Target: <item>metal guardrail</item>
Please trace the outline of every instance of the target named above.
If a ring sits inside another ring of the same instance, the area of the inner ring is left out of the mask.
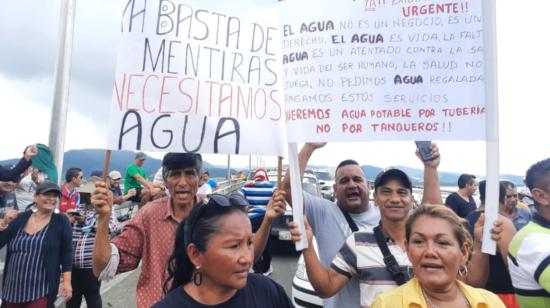
[[[223,180],[218,182],[218,189],[214,192],[222,194],[227,195],[228,195],[241,189],[244,184],[247,181],[243,179],[231,179],[229,180]]]

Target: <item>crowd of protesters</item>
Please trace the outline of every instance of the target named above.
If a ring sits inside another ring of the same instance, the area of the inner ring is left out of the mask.
[[[68,167],[62,187],[57,185],[57,176],[48,147],[41,145],[29,145],[14,167],[0,167],[0,203],[7,207],[0,222],[0,246],[7,248],[1,291],[4,307],[54,307],[56,301],[67,301],[67,307],[80,307],[83,298],[88,307],[101,307],[100,282],[142,266],[135,293],[137,307],[292,307],[292,303],[282,287],[267,276],[271,273],[269,239],[271,224],[285,213],[286,204],[292,205],[289,172],[297,172],[303,177],[309,159],[325,143],[306,143],[298,154],[300,170],[288,170],[279,188],[275,190],[265,170],[257,169],[240,191],[227,195],[217,193],[218,185],[202,167],[202,156],[195,153],[166,153],[153,182],[143,167],[147,155],[138,152],[123,175],[114,169],[104,177],[90,175],[84,188],[84,172],[78,167]],[[458,189],[443,202],[437,169],[441,158],[437,144],[431,144],[431,159],[425,160],[416,153],[424,167],[423,198],[418,206],[414,203],[412,182],[406,173],[397,168],[385,169],[373,179],[374,191],[370,202],[370,184],[361,166],[353,159],[343,160],[336,168],[334,189],[336,202],[303,192],[305,234],[300,233],[297,222],[289,222],[292,239],[298,241],[305,237],[309,245],[303,252],[308,279],[326,307],[550,307],[550,248],[546,245],[550,232],[550,158],[534,164],[526,171],[525,182],[528,189],[519,196],[515,183],[500,181],[498,204],[486,204],[486,182],[469,173],[458,177]],[[499,214],[489,232],[497,247],[495,256],[482,252],[486,206],[497,207]],[[124,226],[120,234],[112,237],[120,227],[114,207],[125,202],[140,204],[139,210]],[[480,203],[473,198],[479,187]]]

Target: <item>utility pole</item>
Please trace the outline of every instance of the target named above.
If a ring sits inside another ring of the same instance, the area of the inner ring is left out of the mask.
[[[75,0],[62,0],[61,5],[59,28],[59,35],[58,50],[55,71],[55,84],[49,136],[49,146],[53,153],[54,162],[58,172],[58,182],[63,178],[62,173],[64,153],[64,147],[67,115],[70,78],[70,74],[72,50],[75,9]]]

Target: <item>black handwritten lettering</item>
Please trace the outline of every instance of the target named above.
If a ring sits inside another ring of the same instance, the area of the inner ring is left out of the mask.
[[[164,63],[165,39],[161,40],[160,46],[158,48],[158,52],[154,61],[150,43],[149,38],[145,37],[145,43],[143,57],[142,71],[146,71],[148,68],[146,65],[147,60],[150,60],[151,68],[153,72],[156,72],[157,67],[159,64],[159,60],[161,61],[160,66],[161,64],[160,71],[161,73],[164,72]]]
[[[182,139],[182,145],[185,152],[192,152],[194,153],[199,151],[201,147],[204,140],[205,130],[206,126],[207,118],[206,116],[203,117],[203,121],[200,139],[198,144],[196,148],[191,150],[187,146],[186,142],[187,132],[189,120],[189,116],[187,114],[185,117],[183,130]],[[192,136],[194,137],[189,139],[191,139],[195,140],[196,136]]]
[[[123,23],[124,21],[124,17],[128,13],[130,14],[128,24],[128,32],[132,32],[132,30],[134,19],[140,15],[142,15],[141,26],[141,32],[145,31],[144,30],[146,11],[146,7],[145,9],[146,2],[144,2],[144,6],[142,10],[135,12],[135,0],[128,0],[123,12],[123,17],[121,23],[121,32],[124,32],[124,27]],[[130,8],[130,11],[127,10]]]
[[[119,140],[118,146],[118,150],[122,150],[123,137],[127,134],[131,132],[135,129],[137,129],[136,144],[136,150],[140,150],[141,148],[142,126],[141,117],[139,113],[135,111],[130,110],[125,113],[123,117],[118,140]],[[125,129],[126,123],[130,115],[134,116],[135,125],[129,127],[129,128]]]
[[[240,142],[240,126],[237,120],[233,118],[226,117],[219,120],[218,124],[214,138],[214,153],[219,153],[219,146],[218,144],[220,139],[227,137],[234,134],[235,136],[235,154],[239,154]],[[222,134],[220,132],[224,125],[228,121],[233,124],[232,126],[233,130],[230,130]]]
[[[154,146],[159,149],[165,149],[169,147],[172,142],[173,138],[173,133],[171,130],[167,130],[165,129],[161,131],[170,135],[168,142],[163,146],[157,144],[154,137],[155,128],[159,120],[160,120],[166,117],[170,118],[170,115],[162,115],[155,119],[155,120],[152,125],[150,135],[151,141]]]

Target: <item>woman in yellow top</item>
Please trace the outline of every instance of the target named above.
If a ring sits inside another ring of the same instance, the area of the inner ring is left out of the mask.
[[[406,248],[415,276],[412,280],[396,289],[380,294],[372,304],[372,308],[386,307],[391,308],[403,307],[410,308],[443,308],[447,307],[460,308],[492,308],[505,307],[499,298],[494,294],[486,290],[471,287],[458,280],[458,276],[466,276],[467,266],[473,250],[473,241],[467,229],[467,222],[459,217],[451,210],[443,206],[425,206],[417,209],[409,218],[406,224]]]

